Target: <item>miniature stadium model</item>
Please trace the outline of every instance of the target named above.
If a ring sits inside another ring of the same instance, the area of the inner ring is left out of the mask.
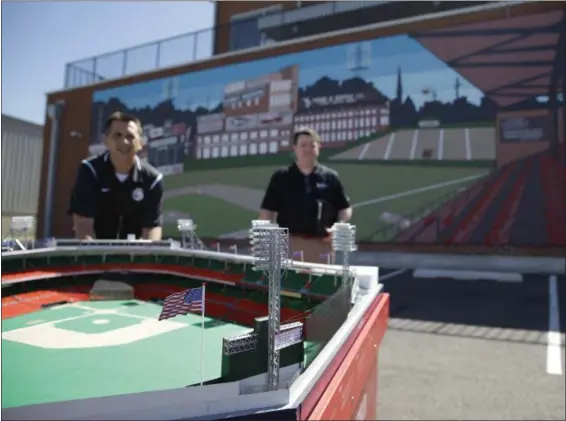
[[[2,419],[219,419],[260,414],[286,419],[344,419],[361,410],[369,420],[374,417],[377,368],[377,349],[384,333],[388,314],[388,296],[380,293],[377,267],[347,267],[347,253],[354,244],[335,244],[335,250],[346,252],[345,266],[316,265],[289,260],[286,233],[276,226],[256,224],[252,230],[252,256],[214,252],[182,247],[178,242],[106,241],[58,241],[50,247],[2,253],[2,370],[3,376]],[[202,286],[204,317],[199,311],[159,321],[163,300],[171,294]],[[336,389],[331,387],[333,382],[344,382],[344,376],[353,376],[355,388],[345,392],[353,396],[346,407],[328,403]]]

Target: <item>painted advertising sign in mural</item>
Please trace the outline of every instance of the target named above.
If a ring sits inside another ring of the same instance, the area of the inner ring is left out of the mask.
[[[105,117],[119,109],[135,114],[143,121],[149,162],[171,175],[167,180],[166,210],[173,235],[175,218],[190,215],[198,221],[200,236],[236,238],[247,235],[248,221],[256,216],[261,198],[274,166],[246,166],[246,162],[265,156],[265,163],[278,154],[288,158],[293,132],[298,126],[311,126],[321,134],[325,161],[339,171],[354,205],[359,241],[391,241],[400,243],[549,245],[566,244],[566,210],[563,198],[566,187],[564,128],[564,12],[559,10],[540,14],[474,23],[430,31],[357,42],[210,69],[96,92],[93,99],[92,146],[98,144]],[[209,170],[183,172],[195,166]]]
[[[544,116],[528,116],[524,117],[518,116],[501,119],[499,124],[500,132],[500,138],[502,142],[533,142],[542,141],[552,138],[552,122],[549,114]]]

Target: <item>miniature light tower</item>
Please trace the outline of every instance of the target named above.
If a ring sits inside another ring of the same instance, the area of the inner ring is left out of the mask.
[[[35,223],[35,218],[28,216],[17,216],[11,218],[9,234],[10,232],[10,239],[17,248],[21,250],[25,250],[26,248],[20,240],[22,238],[27,240],[29,236],[30,231],[32,230]]]
[[[355,242],[356,230],[356,226],[346,223],[335,223],[332,228],[332,247],[335,252],[342,252],[343,257],[342,266],[343,270],[342,277],[342,288],[350,287],[351,281],[349,262],[349,254],[357,249]]]
[[[186,248],[195,249],[200,242],[200,240],[196,235],[195,231],[197,226],[192,219],[179,219],[177,222],[178,226],[177,227],[181,234],[181,240],[182,248]]]
[[[254,270],[265,272],[269,282],[268,301],[268,351],[267,390],[277,390],[279,386],[279,371],[280,367],[279,354],[279,349],[276,345],[276,339],[280,330],[280,303],[281,279],[291,262],[288,256],[289,251],[288,230],[268,221],[254,220],[250,232],[250,239],[254,261]]]

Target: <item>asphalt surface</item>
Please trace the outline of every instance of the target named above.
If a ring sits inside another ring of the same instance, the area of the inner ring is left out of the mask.
[[[566,326],[566,277],[557,277],[561,345],[555,355],[561,359],[562,375],[547,374],[547,351],[549,323],[549,276],[525,275],[522,282],[470,281],[450,279],[414,279],[411,271],[403,272],[379,269],[385,291],[391,293],[391,318],[388,331],[380,349],[377,418],[393,420],[431,419],[472,420],[520,420],[524,419],[565,420],[565,413],[564,334]]]

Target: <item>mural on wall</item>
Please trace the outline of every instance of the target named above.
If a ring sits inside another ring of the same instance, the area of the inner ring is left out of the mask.
[[[170,176],[167,207],[172,220],[181,215],[202,213],[199,225],[203,236],[232,235],[235,239],[255,214],[272,167],[224,169],[223,158],[271,155],[289,151],[294,128],[307,125],[320,132],[324,150],[330,151],[330,165],[339,170],[352,199],[358,204],[355,215],[360,240],[409,243],[551,245],[566,244],[566,176],[566,149],[564,141],[564,12],[558,10],[541,14],[475,23],[431,31],[363,41],[216,68],[96,92],[94,96],[91,145],[96,150],[106,116],[119,109],[137,115],[142,121],[147,142],[146,151],[149,161]],[[214,197],[239,208],[239,215],[220,225],[212,220],[216,204],[205,204],[205,197]],[[209,180],[204,173],[182,173],[195,161],[209,162],[214,174]],[[199,201],[193,200],[190,190],[173,189],[198,183]],[[220,194],[222,173],[231,187]]]
[[[393,37],[336,46],[185,74],[97,92],[94,96],[92,139],[94,144],[98,143],[106,116],[118,109],[134,113],[142,120],[148,144],[149,160],[158,166],[184,163],[185,155],[197,159],[206,159],[276,153],[289,149],[293,126],[309,125],[318,130],[326,147],[342,147],[349,142],[372,135],[392,126],[396,127],[458,123],[463,119],[467,122],[494,121],[497,106],[478,89],[415,40],[406,35]]]

